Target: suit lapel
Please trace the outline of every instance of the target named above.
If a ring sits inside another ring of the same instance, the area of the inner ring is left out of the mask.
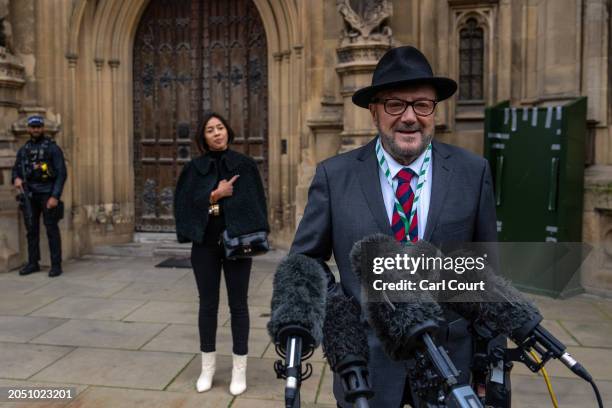
[[[378,165],[375,152],[375,144],[376,138],[363,147],[358,159],[358,171],[359,183],[369,208],[376,222],[379,227],[380,231],[388,235],[393,235],[386,211],[383,199],[378,170]]]
[[[431,237],[439,218],[447,192],[449,188],[451,180],[453,166],[450,157],[450,153],[444,144],[432,141],[433,148],[432,173],[431,181],[432,180],[430,203],[425,233],[422,239],[429,241]]]

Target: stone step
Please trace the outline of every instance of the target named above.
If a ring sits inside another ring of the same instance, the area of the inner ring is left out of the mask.
[[[158,246],[153,250],[153,255],[163,257],[189,257],[191,252],[191,243],[181,244],[176,243],[175,245],[170,244]]]
[[[182,244],[177,242],[175,234],[159,233],[135,233],[134,238],[134,242],[122,244],[98,246],[93,249],[91,253],[93,255],[115,256],[158,257],[162,258],[177,257],[190,257],[192,243],[186,243]],[[287,250],[272,248],[268,253],[257,258],[271,262],[278,262],[287,254]]]
[[[191,244],[178,244],[175,233],[149,233],[135,232],[133,242],[122,244],[97,246],[93,249],[91,254],[95,255],[118,256],[157,257],[184,257],[190,255]]]
[[[178,244],[175,233],[164,233],[142,232],[135,232],[133,240],[134,243],[174,243]]]

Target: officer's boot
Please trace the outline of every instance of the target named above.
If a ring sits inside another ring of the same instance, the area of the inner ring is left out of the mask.
[[[40,271],[39,263],[35,262],[28,262],[26,265],[19,270],[19,275],[28,275],[32,273]]]
[[[48,275],[50,277],[55,277],[60,276],[63,272],[61,266],[61,264],[56,264],[58,265],[52,265],[51,269],[49,270]]]

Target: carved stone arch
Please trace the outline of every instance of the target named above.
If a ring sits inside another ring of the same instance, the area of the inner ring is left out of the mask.
[[[112,42],[113,33],[122,28],[117,26],[117,20],[120,15],[119,11],[123,5],[121,2],[101,2],[98,10],[97,8],[94,23],[94,54],[96,59],[100,59],[107,60],[110,56],[110,49]]]
[[[111,59],[116,60],[125,60],[125,63],[131,63],[132,47],[138,24],[150,0],[134,0],[129,2],[124,2],[117,21],[117,27],[121,27],[120,34],[113,36],[113,41],[111,47]]]
[[[95,224],[90,231],[93,245],[98,240],[103,240],[108,230],[123,233],[133,231],[134,199],[132,145],[133,132],[132,65],[132,49],[138,23],[150,0],[108,0],[101,2],[86,0],[75,0],[69,23],[66,56],[70,70],[69,92],[73,95],[66,122],[74,134],[80,160],[76,167],[80,177],[75,181],[76,203],[81,210],[81,222]],[[301,30],[298,6],[293,0],[252,0],[263,22],[268,50],[268,118],[269,204],[271,220],[275,228],[293,232],[293,215],[296,178],[295,169],[299,160],[300,130],[302,126],[299,114],[300,99],[302,94],[304,62],[301,58]],[[104,227],[105,222],[113,224],[114,228]],[[287,160],[281,158],[286,153]]]
[[[457,13],[455,23],[455,31],[458,32],[467,25],[468,20],[473,19],[477,21],[479,27],[487,31],[490,29],[490,13],[486,11],[480,10],[471,10],[467,11],[464,11]]]
[[[88,0],[75,0],[74,5],[70,19],[69,25],[68,42],[66,56],[76,56],[78,52],[78,43],[81,31],[81,27],[84,17],[85,11],[88,5]]]
[[[294,2],[279,2],[280,9],[282,13],[283,20],[281,26],[287,27],[287,36],[288,46],[301,42],[300,38],[300,21],[297,15],[298,11],[296,7]]]

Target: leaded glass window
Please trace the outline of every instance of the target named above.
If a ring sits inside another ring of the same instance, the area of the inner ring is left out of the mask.
[[[459,100],[483,100],[483,78],[484,56],[484,32],[482,28],[478,26],[478,22],[473,18],[468,19],[464,28],[460,30],[460,42],[459,51],[460,57],[459,66],[460,70],[459,85]]]

